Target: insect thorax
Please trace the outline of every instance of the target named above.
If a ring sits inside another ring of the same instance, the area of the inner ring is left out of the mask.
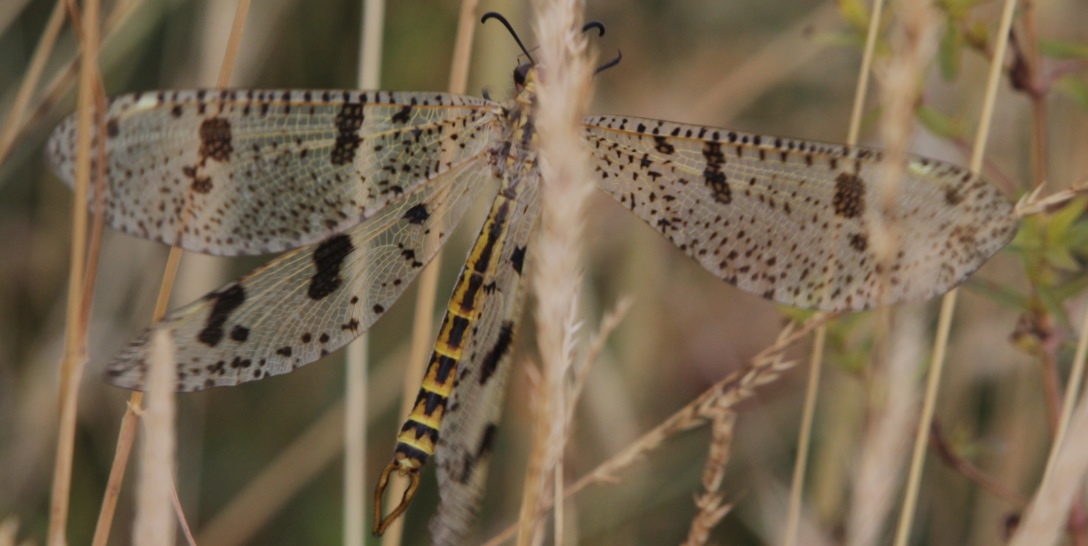
[[[489,150],[492,165],[496,175],[502,182],[504,188],[517,185],[521,181],[537,176],[536,151],[537,136],[534,122],[537,106],[537,100],[533,78],[536,70],[531,70],[523,85],[518,85],[515,97],[503,105],[500,117],[502,129],[493,141]]]

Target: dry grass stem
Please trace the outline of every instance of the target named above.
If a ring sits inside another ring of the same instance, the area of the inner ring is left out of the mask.
[[[666,440],[678,433],[700,426],[706,422],[706,416],[715,414],[714,405],[719,404],[731,407],[754,394],[754,389],[777,379],[782,373],[793,366],[794,362],[785,360],[784,351],[793,344],[803,339],[815,329],[832,318],[835,314],[818,314],[799,327],[792,324],[782,330],[774,343],[752,358],[748,366],[730,374],[623,450],[588,473],[568,488],[567,496],[573,495],[588,485],[615,481],[618,474],[658,447]]]
[[[15,546],[16,542],[16,538],[18,533],[19,523],[17,518],[9,516],[0,521],[0,546]]]
[[[131,452],[139,419],[138,412],[142,402],[143,392],[134,392],[126,405],[126,409],[121,421],[118,438],[110,471],[92,542],[92,546],[103,546],[107,544],[117,503],[121,492],[125,471]]]
[[[861,545],[879,543],[879,537],[884,536],[885,523],[894,506],[901,481],[920,396],[917,385],[918,367],[924,360],[924,317],[918,308],[904,308],[897,315],[896,325],[891,337],[885,374],[875,388],[879,389],[882,396],[881,404],[870,417],[859,453],[856,484],[853,490],[853,501],[847,526],[848,545]]]
[[[243,544],[251,541],[254,534],[266,524],[286,502],[342,452],[344,435],[345,411],[344,403],[338,403],[328,410],[263,469],[202,528],[197,539],[197,544],[217,544],[222,545]]]
[[[812,430],[814,419],[816,399],[818,395],[827,333],[827,326],[821,326],[815,331],[811,355],[809,375],[806,387],[801,426],[798,435],[798,451],[791,482],[790,494],[786,528],[784,535],[784,546],[792,546],[797,543],[800,526],[803,494],[808,463]],[[850,146],[857,146],[872,67],[872,62],[884,6],[884,0],[874,0],[866,33],[866,39],[856,84],[846,144]]]
[[[1084,314],[1083,321],[1063,402],[1062,412],[1050,451],[1042,483],[1046,483],[1049,479],[1057,454],[1064,442],[1074,406],[1081,393],[1086,356],[1088,352],[1088,306]]]
[[[565,411],[567,416],[565,437],[569,438],[575,406],[580,398],[592,367],[599,359],[605,347],[605,343],[627,315],[633,304],[633,299],[629,297],[622,297],[612,309],[603,316],[596,335],[590,340],[588,348],[584,357],[574,371],[574,376],[571,382],[571,388],[567,396],[567,406]]]
[[[343,509],[342,523],[344,535],[343,542],[346,546],[360,546],[364,545],[367,507],[364,493],[366,489],[366,465],[367,441],[366,437],[368,376],[369,364],[369,335],[365,332],[349,345],[345,355],[346,376],[344,446]],[[384,12],[385,4],[383,0],[363,0],[362,5],[360,27],[359,62],[357,73],[357,84],[360,89],[373,89],[380,87],[382,40],[384,33]],[[365,247],[358,250],[362,253],[369,251]]]
[[[869,23],[867,27],[865,44],[854,95],[846,144],[852,146],[858,143],[864,110],[864,105],[868,90],[876,42],[883,16],[885,0],[873,0],[872,7],[872,12],[869,17]]]
[[[368,362],[369,338],[365,333],[349,345],[345,355],[346,378],[344,427],[342,431],[344,438],[343,515],[342,523],[344,535],[343,544],[347,546],[361,546],[365,541],[365,529],[367,520],[366,489],[366,462],[367,444],[366,438],[368,375],[369,366]]]
[[[697,512],[693,518],[685,546],[701,546],[707,544],[711,531],[731,509],[732,505],[724,503],[724,495],[721,491],[721,486],[730,454],[736,419],[736,412],[729,405],[722,403],[725,399],[719,399],[719,404],[710,407],[707,417],[711,422],[711,440],[709,445],[708,456],[702,479],[704,491],[696,496],[695,501]]]
[[[48,57],[43,50],[50,41],[43,36],[35,53],[32,65],[24,79],[10,114],[5,120],[3,130],[0,134],[0,164],[4,161],[14,146],[25,133],[30,126],[44,119],[46,111],[60,100],[60,96],[69,90],[78,75],[81,57],[77,55],[46,84],[37,101],[32,101],[36,77],[32,77],[33,63],[40,62],[37,56]],[[139,0],[117,2],[103,25],[102,44],[106,45],[137,7]],[[57,6],[63,6],[73,12],[74,5],[68,0],[58,0]],[[29,94],[24,105],[18,102],[25,88]],[[53,22],[52,15],[44,33],[49,34]],[[29,112],[29,115],[14,115],[18,112]],[[77,32],[82,35],[78,27]]]
[[[896,534],[896,546],[906,545],[912,522],[930,428],[933,418],[937,392],[945,357],[958,290],[954,289],[943,297],[933,349],[927,387],[917,431],[900,519]],[[997,85],[1003,71],[1004,59],[1016,4],[1015,0],[1005,0],[998,31],[996,48],[991,61],[984,100],[972,153],[970,168],[973,173],[978,173],[982,164],[996,98]]]
[[[536,82],[538,101],[535,124],[539,145],[538,159],[542,176],[541,228],[535,246],[532,281],[538,304],[536,316],[537,338],[544,378],[537,393],[541,412],[533,425],[532,449],[523,492],[518,543],[524,545],[539,543],[543,535],[540,525],[541,508],[554,491],[552,480],[556,469],[561,466],[565,429],[565,377],[572,364],[574,312],[577,308],[577,294],[581,276],[581,242],[584,204],[592,188],[586,169],[586,153],[581,144],[579,125],[588,105],[594,68],[587,54],[588,43],[580,27],[584,4],[577,0],[542,0],[536,4],[537,22],[535,29],[540,45],[537,60],[542,72]]]
[[[892,308],[882,308],[876,314],[870,395],[871,414],[861,446],[858,477],[852,491],[853,501],[847,517],[847,544],[872,544],[881,534],[893,504],[893,495],[898,488],[905,444],[904,439],[909,437],[917,394],[913,371],[922,354],[914,346],[920,342],[918,309],[901,308],[897,314],[896,338],[891,339]],[[878,65],[875,72],[881,85],[882,116],[879,129],[885,149],[874,194],[882,212],[871,225],[874,259],[884,267],[885,274],[877,276],[877,291],[883,295],[889,286],[891,267],[901,245],[899,190],[905,174],[904,168],[913,132],[915,111],[926,69],[935,53],[940,20],[933,6],[902,1],[894,4],[896,17],[889,31],[890,57]]]
[[[173,476],[175,465],[175,434],[174,349],[173,342],[168,333],[159,330],[153,334],[150,350],[148,386],[149,404],[142,414],[146,436],[141,447],[139,477],[136,494],[136,516],[133,528],[133,543],[139,545],[174,544],[175,529],[173,507]]]
[[[814,316],[801,325],[789,324],[779,333],[774,344],[765,348],[752,358],[749,365],[725,377],[668,418],[569,486],[564,493],[567,500],[589,485],[618,482],[618,475],[656,449],[673,436],[705,424],[708,418],[721,413],[722,408],[732,408],[755,393],[755,389],[774,381],[795,364],[784,358],[784,351],[794,344],[806,338],[818,327],[837,316],[832,313],[822,313]],[[486,542],[485,546],[497,546],[512,538],[520,527],[513,525]]]
[[[343,403],[339,403],[328,410],[309,428],[299,436],[271,462],[237,495],[206,524],[199,534],[197,544],[218,544],[222,545],[243,544],[251,541],[254,534],[265,525],[290,498],[309,482],[338,455],[342,452],[345,417],[345,407]]]
[[[340,402],[329,408],[263,468],[209,520],[201,531],[197,543],[225,545],[251,543],[254,534],[266,524],[305,486],[335,459],[343,450],[345,415],[345,402]],[[370,380],[375,395],[371,397],[368,421],[385,412],[397,402],[399,395],[398,386],[403,380],[403,371],[397,366],[380,367],[378,375]],[[405,346],[391,352],[393,360],[402,360],[409,350]]]
[[[117,445],[95,531],[93,545],[98,546],[106,545],[110,534],[113,518],[120,493],[139,417],[138,411],[143,402],[143,393],[134,391],[131,395],[121,422]],[[236,9],[231,31],[217,81],[217,86],[223,88],[228,87],[230,79],[248,12],[250,0],[239,0]],[[178,247],[172,247],[167,258],[152,317],[153,322],[161,319],[166,313],[183,251]],[[130,12],[122,11],[122,6],[118,5],[113,14],[117,16],[117,22]],[[129,2],[125,4],[130,11],[137,2]]]
[[[905,167],[914,127],[914,116],[926,70],[936,52],[940,20],[935,7],[922,3],[901,0],[895,3],[896,19],[890,30],[889,40],[892,51],[890,58],[878,64],[875,72],[881,85],[881,120],[879,128],[882,143],[884,147],[878,182],[873,188],[882,214],[874,216],[871,241],[875,260],[886,265],[883,270],[889,273],[900,246],[899,217],[899,189],[906,171]],[[878,277],[878,289],[882,292],[888,287],[889,274]]]
[[[826,48],[827,44],[811,38],[809,31],[814,28],[826,28],[841,19],[835,2],[827,1],[815,8],[778,34],[775,39],[769,40],[751,55],[746,55],[744,62],[723,72],[724,77],[719,83],[699,93],[697,102],[685,109],[685,117],[693,120],[708,119],[732,119],[784,78],[810,63]],[[701,76],[705,71],[705,66],[699,65],[699,73],[692,76]]]
[[[1088,437],[1088,401],[1082,399],[1071,419],[1066,440],[1061,446],[1054,460],[1049,479],[1044,480],[1037,491],[1025,516],[1008,545],[1012,546],[1046,546],[1057,544],[1065,528],[1075,498],[1081,491],[1088,468],[1088,442],[1078,441]]]
[[[24,113],[28,111],[28,106],[40,79],[46,63],[62,27],[65,13],[64,0],[57,0],[45,28],[42,33],[8,114],[4,122],[3,129],[0,133],[0,164],[4,160],[24,122]]]
[[[1088,180],[1081,180],[1071,188],[1055,192],[1045,196],[1041,196],[1042,187],[1037,187],[1029,193],[1024,195],[1017,203],[1014,210],[1014,215],[1020,219],[1030,216],[1046,213],[1052,213],[1065,206],[1072,200],[1088,193]]]
[[[86,360],[86,347],[87,325],[83,312],[87,305],[83,299],[90,296],[85,290],[85,269],[87,258],[87,232],[88,211],[86,207],[91,175],[92,129],[105,123],[95,123],[93,111],[95,106],[96,84],[99,78],[97,67],[98,37],[98,0],[89,0],[86,4],[86,15],[82,22],[82,44],[80,65],[78,119],[76,153],[76,179],[74,191],[67,308],[66,313],[65,352],[61,363],[59,393],[59,419],[51,501],[48,541],[49,546],[63,546],[67,541],[67,530],[79,389]],[[105,138],[100,136],[99,143]]]
[[[1052,444],[1045,471],[1038,490],[1022,524],[1013,538],[1010,546],[1043,545],[1055,543],[1063,528],[1073,502],[1088,472],[1088,458],[1084,452],[1086,442],[1079,440],[1088,437],[1088,402],[1081,400],[1075,414],[1067,408],[1077,399],[1081,387],[1081,378],[1088,354],[1088,307],[1086,309],[1073,362],[1073,369],[1066,391],[1061,422]]]
[[[898,491],[905,445],[904,438],[909,437],[917,394],[914,369],[921,356],[917,346],[920,342],[918,310],[903,308],[898,314],[897,332],[891,340],[891,308],[877,310],[869,395],[869,421],[863,438],[857,477],[852,489],[852,504],[846,524],[846,543],[857,545],[874,544],[883,529],[892,506],[893,494]],[[937,49],[938,16],[935,8],[915,2],[900,1],[894,4],[896,18],[889,31],[891,58],[878,65],[875,72],[881,85],[881,111],[880,136],[884,149],[874,201],[881,212],[870,223],[874,257],[886,273],[876,277],[878,301],[884,299],[889,286],[891,266],[900,249],[899,196],[914,127],[914,111],[927,67]]]
[[[1011,28],[1017,5],[1016,0],[1004,0],[1001,18],[997,32],[995,33],[996,45],[990,65],[978,127],[972,149],[971,161],[969,167],[972,172],[977,173],[981,172],[985,155],[986,144],[992,123],[999,83],[1005,72],[1005,58],[1008,47]]]
[[[806,384],[805,398],[798,436],[798,448],[791,483],[786,526],[783,538],[784,546],[793,546],[797,543],[800,526],[805,478],[807,471],[816,400],[818,396],[827,333],[826,326],[822,326],[814,332],[809,374]]]
[[[9,0],[0,7],[0,36],[8,30],[10,26],[22,12],[29,2],[29,0]]]
[[[26,539],[21,542],[16,543],[19,527],[19,519],[10,516],[0,521],[0,546],[34,546],[36,543],[31,539]]]
[[[977,484],[992,495],[1008,503],[1017,509],[1022,510],[1027,504],[1027,500],[1010,487],[988,475],[959,454],[955,452],[955,449],[944,435],[938,422],[934,422],[930,430],[930,440],[936,453],[950,468]]]
[[[478,0],[463,0],[459,12],[457,33],[451,61],[451,70],[448,88],[451,93],[461,94],[466,93],[469,63],[473,41],[478,23],[476,12],[477,12]]]

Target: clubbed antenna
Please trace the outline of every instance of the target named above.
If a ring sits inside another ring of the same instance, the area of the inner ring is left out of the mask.
[[[497,19],[504,25],[529,60],[531,64],[536,65],[535,61],[508,20],[500,13],[491,11],[484,14],[481,19],[481,24],[482,24],[491,19]],[[603,35],[603,25],[601,25],[601,31]],[[589,26],[591,23],[586,25]]]

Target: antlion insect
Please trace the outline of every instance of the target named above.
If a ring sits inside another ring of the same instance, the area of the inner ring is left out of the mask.
[[[488,196],[493,202],[454,288],[414,409],[400,432],[392,462],[385,468],[376,492],[375,534],[404,512],[419,486],[421,468],[435,454],[444,508],[466,533],[481,498],[489,449],[496,428],[522,301],[525,262],[540,212],[535,120],[537,69],[531,61],[514,69],[515,96],[508,103],[441,93],[410,92],[206,90],[135,93],[111,99],[106,114],[105,221],[118,230],[193,251],[229,256],[289,251],[259,269],[171,313],[132,341],[109,366],[108,381],[123,388],[142,389],[147,378],[149,341],[154,331],[167,331],[176,346],[177,391],[239,384],[289,372],[344,346],[374,324],[443,245],[472,202]],[[584,136],[598,187],[649,224],[714,275],[742,289],[782,303],[830,311],[857,310],[901,301],[925,299],[953,288],[1011,239],[1017,229],[1009,201],[987,182],[958,166],[914,156],[909,160],[896,207],[882,210],[871,190],[881,158],[880,151],[631,117],[593,116],[583,120]],[[58,126],[47,147],[52,166],[70,186],[74,181],[75,117]],[[869,243],[870,227],[877,221],[895,221],[904,233],[897,256],[879,263]],[[399,505],[383,520],[379,498],[394,471],[411,479]]]

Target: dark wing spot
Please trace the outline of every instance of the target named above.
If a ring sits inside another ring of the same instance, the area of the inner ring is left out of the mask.
[[[276,354],[282,356],[286,357],[290,357],[293,351],[291,346],[285,346],[275,350]]]
[[[526,250],[526,246],[519,246],[514,249],[511,256],[511,264],[517,274],[521,275],[523,268]]]
[[[214,292],[208,295],[206,299],[215,301],[206,321],[206,325],[197,335],[197,340],[202,343],[211,347],[217,346],[224,336],[224,326],[231,313],[244,303],[246,299],[245,292],[241,285],[236,284],[221,292]]]
[[[230,336],[232,340],[242,343],[246,341],[248,337],[250,330],[247,328],[240,325],[236,325],[232,328]]]
[[[662,136],[654,136],[655,145],[655,149],[660,153],[667,155],[672,155],[675,151],[675,147],[671,144],[666,141],[666,137]]]
[[[336,140],[329,159],[335,165],[344,165],[352,163],[356,152],[361,143],[361,137],[357,134],[364,121],[363,104],[359,103],[345,103],[336,117],[334,122],[337,132]]]
[[[948,204],[954,206],[959,204],[964,200],[964,196],[960,193],[958,188],[954,186],[948,186],[945,188],[944,195],[945,199]]]
[[[481,438],[474,457],[479,458],[485,455],[491,451],[497,431],[497,425],[494,423],[489,423],[486,428]]]
[[[717,202],[727,205],[731,203],[731,189],[728,184],[727,179],[724,173],[721,169],[725,163],[725,159],[721,149],[721,143],[709,141],[705,143],[703,154],[706,161],[706,166],[703,173],[706,184],[711,191],[713,197]]]
[[[855,174],[842,173],[836,178],[835,193],[832,202],[836,215],[846,218],[857,218],[864,212],[865,188],[863,180]]]
[[[252,365],[252,361],[249,359],[244,359],[236,356],[230,364],[231,368],[247,368]]]
[[[855,250],[859,252],[864,252],[867,247],[867,236],[862,233],[856,233],[849,236],[849,243],[851,247]]]
[[[194,173],[190,187],[193,192],[201,194],[207,194],[212,190],[214,186],[210,178],[210,177],[197,174]]]
[[[319,300],[326,297],[339,288],[343,280],[340,275],[340,270],[344,261],[349,254],[355,250],[350,237],[342,234],[331,237],[320,244],[314,252],[312,258],[317,271],[312,275],[307,295],[314,300]]]
[[[512,321],[506,321],[501,325],[498,337],[494,345],[485,356],[481,366],[480,377],[480,385],[486,384],[503,360],[509,351],[514,339],[514,325]]]
[[[412,108],[411,105],[405,105],[404,107],[390,118],[390,121],[394,123],[399,124],[407,123],[409,119]]]
[[[202,122],[199,131],[201,141],[199,155],[202,159],[209,158],[224,163],[230,159],[230,155],[233,151],[232,142],[231,125],[227,119],[215,117],[206,119]]]
[[[119,132],[119,123],[116,118],[112,118],[107,121],[106,128],[108,138],[112,138],[118,136]]]
[[[422,224],[429,218],[430,214],[424,204],[417,204],[406,211],[402,218],[413,224]]]

